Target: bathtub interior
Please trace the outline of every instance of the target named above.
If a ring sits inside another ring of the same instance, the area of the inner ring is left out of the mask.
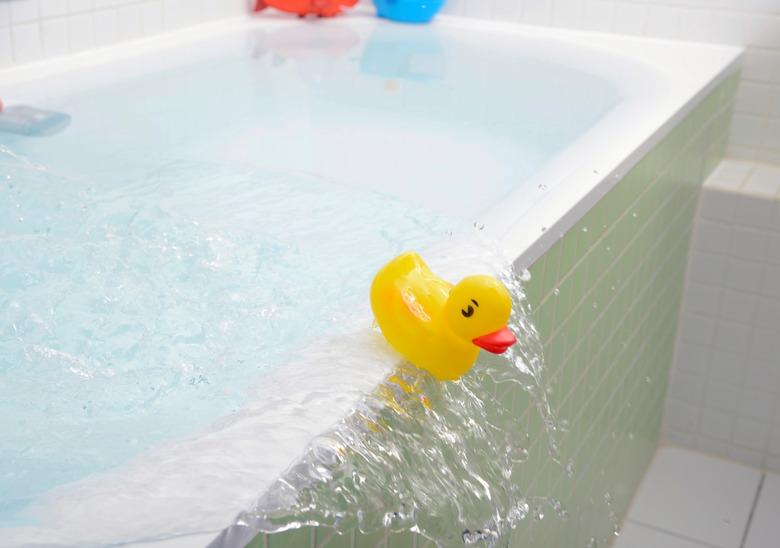
[[[3,135],[2,166],[6,180],[4,228],[11,236],[14,268],[3,279],[13,299],[6,311],[7,355],[43,368],[51,404],[14,400],[37,390],[41,377],[33,368],[3,384],[10,405],[30,409],[30,429],[9,424],[21,437],[5,447],[13,464],[6,491],[18,494],[2,507],[5,522],[24,534],[38,534],[54,510],[69,527],[70,542],[84,518],[51,500],[80,496],[96,510],[117,486],[141,500],[138,477],[121,466],[139,462],[172,473],[182,451],[206,456],[150,497],[184,484],[188,473],[204,469],[219,443],[240,445],[271,422],[242,423],[234,416],[274,393],[299,390],[296,405],[307,405],[332,420],[386,371],[386,361],[344,386],[341,401],[311,402],[316,383],[305,377],[305,366],[285,380],[290,353],[302,344],[301,334],[343,335],[335,318],[344,318],[345,332],[368,314],[362,299],[375,265],[404,248],[431,245],[482,218],[512,194],[515,219],[534,208],[549,190],[534,177],[626,101],[626,90],[608,78],[577,67],[603,59],[605,51],[551,42],[500,31],[487,40],[483,31],[442,26],[426,29],[378,24],[345,25],[279,24],[172,48],[169,63],[153,52],[70,73],[53,71],[46,81],[19,81],[8,97],[72,115],[72,125],[57,136],[37,140]],[[194,489],[180,490],[180,502],[199,506],[188,516],[187,531],[222,527],[239,508],[222,503],[237,492],[213,487],[247,473],[247,462],[235,462],[236,476],[213,479],[207,500],[194,501]],[[138,537],[138,528],[107,507],[101,524],[114,543]],[[297,429],[298,410],[279,407],[253,407],[254,418],[264,411],[297,433],[327,426],[319,421]],[[169,536],[181,531],[169,512],[159,512],[150,526]],[[636,65],[611,54],[609,64],[636,71]],[[293,455],[287,454],[262,471],[279,470]],[[261,482],[241,491],[250,498],[263,489]],[[42,452],[29,442],[48,432]],[[98,425],[82,437],[84,420]],[[63,421],[63,428],[46,425],[54,417]],[[173,305],[176,316],[160,316]],[[273,213],[258,219],[257,208]]]
[[[368,315],[364,297],[374,269],[399,251],[427,247],[472,224],[478,215],[530,180],[531,176],[614,107],[620,99],[616,87],[604,79],[524,51],[509,37],[486,42],[480,33],[373,25],[296,25],[207,40],[208,59],[154,69],[153,54],[116,62],[110,73],[137,75],[101,78],[90,71],[81,84],[67,72],[51,78],[51,85],[21,83],[9,98],[70,115],[72,124],[58,134],[43,138],[2,134],[1,164],[4,190],[2,206],[4,311],[2,414],[12,435],[3,446],[0,526],[30,530],[47,524],[39,502],[82,490],[84,484],[172,441],[197,436],[219,419],[228,423],[252,402],[309,387],[291,372],[297,387],[283,373],[294,352],[314,338],[339,336]],[[293,409],[275,409],[290,430],[301,429]],[[366,386],[357,381],[340,386],[349,398]],[[283,466],[293,455],[275,456]],[[529,205],[539,190],[528,188]],[[124,485],[128,496],[140,487]]]

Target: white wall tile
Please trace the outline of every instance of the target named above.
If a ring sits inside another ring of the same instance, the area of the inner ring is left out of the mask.
[[[120,8],[119,13],[119,38],[125,40],[135,38],[142,35],[144,31],[143,22],[143,7],[139,5],[131,5]]]
[[[8,27],[0,32],[0,66],[25,63],[45,58],[59,56],[142,36],[158,33],[165,29],[163,16],[166,5],[170,5],[168,26],[176,28],[205,21],[214,18],[238,15],[249,12],[249,0],[0,0],[0,28]]]
[[[750,358],[748,361],[744,384],[745,388],[749,390],[761,390],[766,391],[772,394],[777,394],[780,389],[780,365],[767,360],[763,360]]]
[[[740,446],[745,447],[754,451],[765,452],[768,444],[770,429],[769,424],[765,422],[761,422],[749,419],[738,419],[735,424],[734,435],[734,443]],[[761,466],[760,458],[754,465]]]
[[[729,249],[729,256],[752,261],[763,262],[766,256],[769,233],[761,228],[753,228],[741,226],[733,226],[731,229]]]
[[[17,0],[9,3],[11,21],[13,25],[24,23],[29,23],[38,19],[40,12],[39,0]]]
[[[8,2],[0,2],[0,27],[4,27],[10,25],[11,21],[10,16],[10,8]]]
[[[108,45],[116,42],[119,38],[119,14],[117,9],[109,8],[95,12],[95,43],[99,46]]]
[[[40,14],[42,18],[47,18],[55,16],[61,16],[68,13],[68,0],[44,0],[41,4],[41,9]]]
[[[712,17],[712,12],[706,10],[696,9],[681,9],[679,16],[679,36],[692,41],[707,41],[711,39]]]
[[[750,356],[754,358],[766,360],[776,360],[780,353],[780,339],[777,328],[768,329],[764,328],[754,328],[750,345]]]
[[[768,237],[767,256],[767,263],[774,265],[780,265],[780,233],[771,232]]]
[[[680,35],[680,9],[674,6],[658,5],[649,5],[645,23],[644,34],[662,38],[674,38]]]
[[[762,293],[771,297],[780,298],[780,279],[780,266],[773,266],[766,266],[764,277],[761,288]]]
[[[639,35],[644,34],[646,25],[645,23],[648,9],[646,5],[638,3],[620,2],[616,2],[614,8],[614,13],[612,27],[614,31],[625,34],[632,34]]]
[[[0,67],[1,67],[13,64],[12,44],[10,27],[0,27]]]
[[[724,256],[693,250],[689,267],[690,277],[691,281],[704,284],[720,286],[725,278],[726,266],[726,259]]]
[[[96,46],[95,33],[95,21],[93,12],[85,12],[80,14],[71,16],[67,18],[71,52],[76,52],[86,50]]]
[[[524,4],[523,19],[524,23],[535,25],[549,25],[552,20],[553,3],[552,0],[529,0]]]
[[[768,447],[775,447],[775,429],[780,427],[780,190],[780,168],[726,160],[718,167],[703,188],[689,263],[684,299],[666,410],[665,430],[674,442],[721,455],[753,466],[780,469],[780,454],[772,456]],[[718,294],[718,307],[712,307],[708,301]],[[703,391],[704,395],[700,405],[696,406],[696,396]],[[728,241],[727,251],[723,251],[722,239]]]
[[[681,327],[680,334],[681,340],[706,346],[712,344],[715,333],[716,321],[712,318],[685,312],[681,318]]]
[[[742,291],[752,291],[761,286],[763,267],[762,263],[752,262],[734,258],[727,259],[725,284],[726,288]]]
[[[142,5],[142,16],[144,33],[148,35],[158,33],[163,30],[163,14],[162,7],[156,2],[148,2]]]
[[[44,20],[41,24],[43,52],[46,57],[52,57],[66,54],[70,51],[68,35],[68,26],[66,20],[62,18],[56,18],[58,19]]]
[[[552,20],[552,25],[557,27],[572,28],[582,28],[584,15],[584,0],[555,0],[553,7]]]
[[[607,32],[611,31],[615,13],[615,7],[613,1],[603,0],[592,0],[588,2],[583,19],[583,25],[585,29],[590,30]]]
[[[747,358],[745,352],[736,352],[725,350],[713,350],[711,356],[709,367],[709,374],[711,379],[727,383],[736,386],[741,385],[747,372]]]
[[[719,313],[723,316],[745,324],[749,324],[753,321],[758,304],[758,298],[755,294],[726,288],[721,289]],[[689,287],[693,287],[692,283]]]
[[[692,283],[688,288],[685,295],[686,303],[686,310],[702,315],[711,315],[716,314],[720,306],[721,288],[696,283]]]
[[[724,254],[728,252],[731,246],[731,225],[721,222],[715,222],[704,219],[696,228],[696,233],[695,237],[696,245],[696,249],[709,253],[720,254]]]
[[[40,34],[40,25],[36,22],[33,23],[15,24],[11,27],[11,35],[13,43],[14,61],[24,63],[36,61],[42,58],[43,54],[42,40]]]

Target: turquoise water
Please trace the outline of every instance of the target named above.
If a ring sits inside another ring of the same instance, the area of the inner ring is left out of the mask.
[[[376,264],[409,246],[419,246],[445,234],[446,224],[439,217],[386,197],[345,188],[311,177],[192,163],[167,165],[136,181],[69,179],[23,166],[5,156],[0,163],[5,174],[0,203],[0,231],[3,241],[0,266],[0,428],[5,433],[0,452],[1,515],[7,520],[28,500],[54,486],[115,465],[165,439],[185,434],[217,417],[236,411],[248,398],[248,384],[315,335],[339,329],[330,320],[346,307],[359,306]]]
[[[72,125],[57,136],[37,139],[0,134],[0,432],[0,527],[29,522],[23,508],[49,490],[121,464],[164,441],[190,435],[217,418],[236,412],[250,397],[246,387],[286,361],[292,351],[313,336],[339,331],[333,319],[351,307],[362,307],[374,269],[400,251],[425,247],[472,220],[520,185],[620,100],[609,84],[571,69],[521,56],[507,49],[476,48],[466,36],[379,27],[367,38],[341,27],[296,27],[256,36],[245,52],[57,97],[44,106],[71,114]]]

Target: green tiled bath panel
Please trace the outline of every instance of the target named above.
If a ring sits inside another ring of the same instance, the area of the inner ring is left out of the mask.
[[[524,475],[528,496],[555,496],[568,514],[561,518],[549,508],[543,520],[529,518],[510,534],[508,546],[567,547],[606,547],[614,536],[611,531],[621,523],[632,497],[657,446],[695,208],[701,184],[724,155],[738,75],[733,74],[719,85],[628,173],[590,211],[530,268],[532,276],[526,289],[535,324],[542,339],[552,406],[569,427],[559,440],[562,465],[554,463],[547,452],[547,438],[538,415],[521,391],[504,395],[522,415],[531,441]],[[366,536],[354,531],[341,536],[324,527],[256,537],[250,548],[404,548],[434,546],[427,540],[409,533],[395,535],[385,531]],[[575,465],[571,478],[564,466],[570,458]]]

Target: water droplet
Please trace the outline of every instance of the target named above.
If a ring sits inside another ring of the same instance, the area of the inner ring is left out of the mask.
[[[541,191],[543,191],[547,190],[547,185],[540,183],[537,188]]]
[[[559,500],[555,499],[551,499],[551,505],[557,516],[561,519],[567,519],[568,513]]]
[[[531,280],[531,272],[527,269],[523,269],[523,270],[520,275],[520,280],[525,283]]]
[[[516,463],[524,463],[528,460],[529,454],[528,449],[521,447],[516,447],[509,446],[507,449],[507,455],[510,461]]]
[[[534,511],[533,516],[536,521],[541,521],[545,518],[545,513],[543,508],[541,505],[534,509]]]
[[[522,500],[512,507],[508,513],[508,519],[512,528],[515,528],[518,522],[526,519],[530,510],[529,504],[526,501]]]
[[[587,233],[588,231],[588,227],[583,227],[582,230],[583,233]]]
[[[556,287],[553,291],[553,293],[555,296],[559,296],[560,295],[560,291],[559,288]]]
[[[592,305],[593,310],[598,309],[598,303],[594,302]]]
[[[636,212],[633,212],[632,215],[633,218],[637,218],[638,216]]]
[[[548,227],[543,227],[545,226],[541,227],[541,232],[544,232],[542,233],[546,232],[547,228]]]
[[[652,382],[652,378],[650,376],[646,376],[645,378],[645,382],[649,384]]]
[[[586,548],[597,548],[597,542],[595,538],[593,537],[591,537],[588,541],[585,547]]]
[[[575,472],[575,466],[573,460],[571,460],[566,464],[565,468],[565,472],[567,476],[567,477],[571,478],[574,476]]]
[[[635,436],[633,432],[629,432],[628,435],[628,439],[632,441],[635,439]]]

